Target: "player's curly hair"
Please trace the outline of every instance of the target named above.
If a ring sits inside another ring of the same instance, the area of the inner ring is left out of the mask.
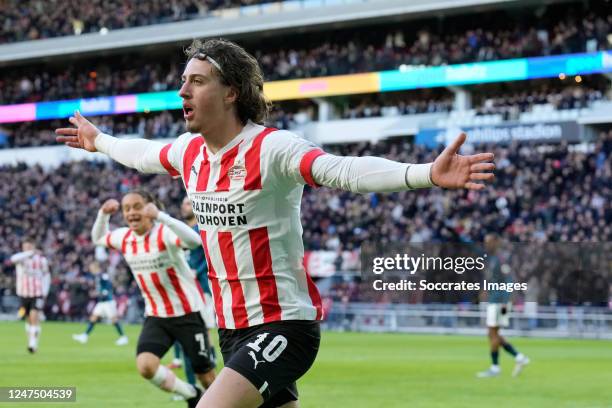
[[[256,59],[240,46],[230,41],[223,39],[211,39],[206,41],[194,40],[185,51],[188,61],[192,58],[201,58],[201,55],[207,55],[220,65],[221,73],[216,67],[212,70],[219,75],[221,81],[224,85],[233,87],[238,93],[236,104],[237,115],[244,126],[249,120],[262,124],[268,116],[272,104],[265,96],[263,92],[264,77],[261,69]]]
[[[125,195],[130,194],[135,194],[139,195],[144,199],[145,203],[153,203],[160,211],[164,211],[165,207],[163,203],[150,192],[148,190],[141,188],[138,188],[131,190]]]

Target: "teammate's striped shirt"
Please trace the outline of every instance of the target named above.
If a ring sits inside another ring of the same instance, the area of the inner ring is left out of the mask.
[[[105,234],[95,244],[121,251],[132,272],[145,300],[145,316],[176,317],[203,309],[204,301],[198,286],[194,272],[189,267],[185,258],[184,249],[188,249],[181,241],[178,236],[162,223],[157,222],[147,234],[140,236],[127,227],[119,228]],[[97,217],[109,217],[99,212]],[[95,223],[108,221],[98,219]]]
[[[322,318],[321,299],[317,288],[303,268],[303,250],[300,204],[304,184],[315,185],[311,172],[313,160],[324,153],[314,145],[289,132],[266,128],[249,122],[237,137],[215,154],[209,150],[200,135],[188,133],[182,135],[173,143],[161,149],[159,160],[161,166],[173,176],[181,176],[188,193],[198,223],[208,265],[209,279],[219,328],[241,328],[281,320],[318,320]]]
[[[48,290],[49,280],[49,267],[48,260],[43,256],[33,251],[26,251],[15,254],[11,257],[11,261],[15,264],[16,272],[16,294],[21,297],[28,298],[41,297],[45,296]]]

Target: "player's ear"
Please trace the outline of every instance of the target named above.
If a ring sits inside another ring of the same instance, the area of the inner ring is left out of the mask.
[[[229,86],[226,88],[225,99],[225,103],[229,105],[234,103],[237,101],[238,97],[238,92],[233,86]]]

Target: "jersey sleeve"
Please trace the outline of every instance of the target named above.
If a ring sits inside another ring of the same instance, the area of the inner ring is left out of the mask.
[[[165,145],[159,150],[159,162],[163,167],[173,178],[177,178],[181,176],[182,160],[185,150],[190,140],[198,136],[195,136],[190,133],[184,133],[173,142]]]
[[[129,229],[125,227],[119,228],[112,231],[109,228],[110,215],[105,214],[100,210],[96,218],[92,231],[91,237],[94,244],[98,246],[102,246],[110,249],[121,250],[123,238],[127,233]]]
[[[42,261],[43,277],[42,276],[43,296],[47,297],[50,289],[51,281],[51,277],[49,265],[47,258],[42,257]]]
[[[10,260],[13,264],[17,264],[22,262],[28,259],[34,255],[35,251],[31,250],[30,251],[26,251],[17,253],[11,256]]]
[[[272,162],[272,166],[278,171],[278,176],[285,179],[301,184],[307,184],[313,187],[319,186],[315,181],[312,174],[312,166],[315,160],[319,157],[326,154],[319,146],[291,132],[281,130],[273,132],[265,139],[264,146],[270,153],[269,158]]]
[[[174,142],[165,145],[157,141],[142,139],[131,139],[125,140],[101,133],[96,137],[95,144],[97,150],[107,155],[112,159],[128,167],[133,168],[143,173],[168,173],[174,177],[180,177],[180,164],[186,141],[197,136],[190,133],[185,133],[177,138]]]
[[[196,231],[186,224],[179,220],[174,218],[163,212],[159,212],[158,220],[166,227],[163,230],[163,237],[164,243],[167,247],[171,247],[183,249],[191,249],[199,247],[201,243],[200,236]]]
[[[45,257],[43,257],[42,260],[42,269],[44,274],[49,274],[50,272],[49,263],[47,258]]]
[[[128,232],[128,228],[122,227],[106,233],[103,238],[103,243],[99,243],[97,244],[110,249],[114,249],[120,251],[122,250],[123,243],[123,239]]]
[[[165,246],[168,248],[176,249],[178,248],[183,249],[184,244],[181,240],[171,229],[164,225],[162,238]]]

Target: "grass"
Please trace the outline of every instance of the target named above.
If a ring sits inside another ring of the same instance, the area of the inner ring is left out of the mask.
[[[420,408],[530,407],[581,408],[612,408],[612,343],[605,341],[588,340],[512,339],[515,346],[531,358],[532,363],[519,378],[511,378],[512,360],[506,355],[501,356],[502,376],[491,379],[475,379],[475,373],[489,365],[486,337],[439,336],[392,334],[339,333],[324,332],[319,354],[314,366],[299,382],[302,408],[390,408],[401,407]],[[129,346],[119,347],[114,345],[116,334],[112,326],[98,325],[86,346],[74,342],[70,335],[84,330],[85,324],[44,322],[39,353],[32,355],[27,354],[23,322],[0,322],[0,386],[77,386],[77,403],[20,403],[17,407],[184,407],[186,403],[171,401],[170,395],[163,393],[139,377],[135,367],[135,345],[140,327],[127,325],[126,331],[131,340]],[[0,408],[9,407],[9,403],[0,403]]]

